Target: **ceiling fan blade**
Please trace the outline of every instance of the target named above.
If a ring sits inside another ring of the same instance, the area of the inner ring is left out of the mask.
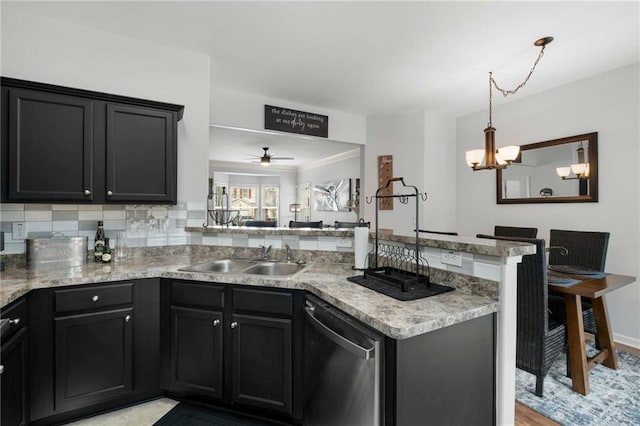
[[[270,158],[273,160],[294,160],[294,158],[292,157],[277,157],[271,156]]]

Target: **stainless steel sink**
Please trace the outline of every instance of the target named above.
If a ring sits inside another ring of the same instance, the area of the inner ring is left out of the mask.
[[[182,271],[199,272],[214,272],[235,273],[239,273],[256,264],[256,261],[241,259],[225,259],[223,260],[217,260],[195,265],[192,265],[178,269]]]
[[[222,260],[216,260],[194,265],[190,265],[179,269],[179,271],[195,272],[208,273],[206,272],[219,273],[242,273],[258,275],[273,276],[283,276],[292,275],[300,271],[306,267],[305,264],[271,261],[265,261],[245,259],[224,259]]]
[[[244,272],[249,274],[266,275],[291,275],[303,269],[305,265],[301,265],[296,263],[270,262],[261,262],[257,264],[248,268]]]

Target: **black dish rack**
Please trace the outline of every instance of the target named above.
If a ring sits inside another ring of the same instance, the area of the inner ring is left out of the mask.
[[[396,177],[388,180],[386,185],[378,189],[375,196],[371,198],[367,197],[365,202],[369,203],[375,200],[376,204],[376,218],[375,243],[373,249],[368,255],[368,263],[369,267],[364,270],[364,275],[349,277],[348,280],[399,300],[414,300],[454,290],[453,288],[430,282],[430,278],[428,261],[421,254],[419,243],[419,198],[426,202],[427,195],[419,192],[416,186],[406,185],[402,177]],[[379,242],[379,200],[384,198],[398,198],[401,204],[407,204],[410,197],[416,199],[415,225],[416,235],[415,247],[410,247]],[[409,194],[380,195],[381,191],[387,188],[391,183],[397,181],[401,182],[403,187],[413,189],[413,193]]]

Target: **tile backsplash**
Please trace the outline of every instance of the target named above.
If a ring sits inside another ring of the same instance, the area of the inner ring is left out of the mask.
[[[0,231],[5,232],[5,249],[2,254],[20,254],[25,252],[25,241],[14,239],[12,231],[12,224],[18,222],[26,224],[26,238],[47,238],[55,235],[74,236],[87,236],[92,245],[98,221],[103,221],[106,237],[115,239],[115,232],[126,231],[129,247],[180,245],[188,243],[189,235],[184,228],[188,226],[202,226],[205,216],[205,204],[198,202],[187,202],[174,205],[85,205],[63,204],[32,204],[4,203],[0,204]]]

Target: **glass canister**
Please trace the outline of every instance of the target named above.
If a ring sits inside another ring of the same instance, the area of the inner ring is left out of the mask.
[[[115,247],[114,248],[115,253],[114,258],[115,262],[123,262],[127,260],[129,255],[128,248],[126,232],[117,232],[116,235]]]

